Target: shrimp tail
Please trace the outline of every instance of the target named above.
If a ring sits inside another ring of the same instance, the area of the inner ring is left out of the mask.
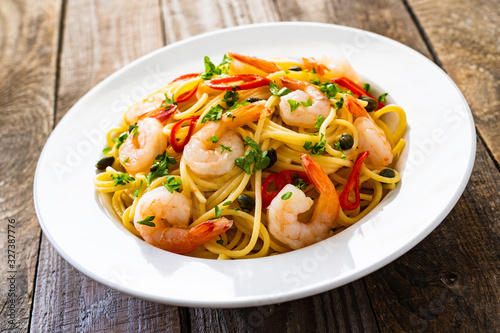
[[[232,52],[228,52],[229,57],[233,59],[248,65],[256,68],[268,74],[278,72],[276,71],[281,71],[281,68],[275,63],[267,60],[261,59],[254,57],[240,54]]]
[[[167,251],[179,254],[182,254],[190,252],[194,250],[199,246],[209,241],[219,235],[227,231],[232,226],[233,222],[225,218],[218,218],[220,219],[206,221],[191,229],[179,228],[176,227],[165,229],[162,236],[163,241],[159,247]]]
[[[344,104],[348,111],[356,117],[369,117],[369,115],[365,108],[358,102],[356,98],[349,94],[344,94]]]
[[[336,194],[335,188],[333,184],[328,176],[317,162],[312,159],[309,155],[305,154],[300,154],[301,159],[301,163],[304,168],[309,179],[318,191],[320,193],[331,193],[335,192]]]
[[[304,90],[309,86],[311,86],[312,85],[307,82],[303,81],[284,76],[280,78],[282,82],[284,87],[295,90]]]
[[[224,129],[234,129],[249,123],[255,121],[265,118],[270,115],[272,111],[269,108],[265,107],[265,102],[263,101],[261,102],[256,102],[236,109],[228,114],[224,114],[222,121],[224,125]]]

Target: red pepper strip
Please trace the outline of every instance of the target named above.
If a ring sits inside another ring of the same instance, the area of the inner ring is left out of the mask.
[[[181,120],[175,124],[172,128],[170,135],[170,142],[174,151],[177,153],[182,153],[186,144],[188,143],[190,139],[199,116],[193,116]],[[180,128],[185,121],[190,121],[188,132],[183,142],[178,142],[176,139],[176,135]]]
[[[329,70],[326,66],[319,63],[318,62],[317,60],[311,57],[312,58],[302,58],[303,61],[306,68],[307,69],[311,71],[314,69],[315,72],[320,75],[324,75],[325,71],[329,71]]]
[[[376,97],[366,91],[354,82],[351,80],[345,77],[341,77],[339,78],[335,78],[330,81],[345,88],[346,88],[355,94],[359,96],[364,95],[372,98],[377,101],[378,105],[376,109],[377,110],[378,110],[385,106],[385,104],[381,103]]]
[[[369,156],[369,151],[366,151],[359,154],[358,155],[353,168],[350,174],[346,185],[339,198],[340,204],[343,210],[353,210],[357,208],[360,204],[359,181],[359,176],[361,169],[363,161]],[[348,200],[349,193],[354,190],[355,194],[355,202],[353,203]]]
[[[265,209],[269,206],[271,202],[278,194],[287,184],[294,184],[294,175],[303,180],[306,184],[311,184],[310,180],[305,172],[290,170],[283,170],[282,172],[276,173],[271,174],[265,179],[261,189],[263,203],[262,208]],[[268,188],[269,184],[275,182],[276,188],[273,192],[268,192]]]
[[[294,175],[297,175],[297,179],[298,178],[302,179],[305,183],[310,184],[311,184],[311,182],[308,177],[306,173],[302,171],[286,170],[284,170],[280,172],[279,171],[278,178],[276,181],[276,186],[281,190],[285,185],[290,184],[294,184]]]
[[[269,206],[272,200],[274,199],[281,189],[277,188],[277,189],[271,192],[268,192],[268,188],[269,184],[273,183],[277,183],[276,182],[278,175],[278,173],[273,173],[269,175],[268,175],[264,181],[262,187],[261,191],[262,201],[262,208],[265,209]]]
[[[170,118],[177,110],[177,105],[173,104],[171,104],[164,106],[160,106],[160,107],[154,110],[140,114],[138,117],[139,120],[146,118],[153,118],[157,119],[161,122],[163,122]]]
[[[171,82],[171,83],[182,80],[193,78],[198,76],[202,73],[192,73],[188,74],[185,74],[178,77],[172,81]]]
[[[213,89],[220,90],[232,90],[235,88],[241,90],[246,90],[266,85],[270,83],[270,80],[265,77],[255,74],[243,74],[239,75],[231,76],[213,79],[204,83]],[[240,81],[245,81],[242,83],[233,86],[229,84],[231,83]]]
[[[190,99],[196,92],[198,88],[198,85],[195,86],[195,87],[190,90],[185,92],[181,94],[176,98],[176,102],[178,103],[186,101]]]

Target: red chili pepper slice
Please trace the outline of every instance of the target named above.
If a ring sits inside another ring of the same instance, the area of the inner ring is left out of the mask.
[[[288,170],[284,170],[278,173],[274,173],[267,176],[263,183],[261,192],[263,204],[261,208],[265,209],[269,206],[271,202],[278,194],[287,184],[294,184],[294,175],[303,180],[306,184],[311,184],[311,183],[306,173],[301,171]],[[275,183],[276,188],[274,191],[268,192],[268,188],[271,183]]]
[[[359,154],[358,155],[353,168],[350,174],[346,185],[339,198],[340,204],[343,210],[353,210],[357,208],[360,204],[359,181],[359,175],[361,170],[362,164],[369,155],[369,151],[366,151]],[[350,202],[348,198],[349,194],[353,189],[355,193],[355,203]]]
[[[266,177],[262,186],[261,192],[262,200],[262,208],[264,209],[268,207],[273,199],[274,199],[281,189],[278,189],[278,188],[271,192],[268,192],[268,188],[271,183],[276,183],[277,177],[278,177],[278,173],[272,173]]]
[[[172,81],[171,82],[171,83],[182,80],[193,78],[198,76],[202,74],[200,73],[188,73],[190,74],[185,74],[178,77]]]
[[[146,118],[153,118],[157,119],[161,122],[163,122],[169,119],[177,110],[177,105],[173,104],[167,104],[169,105],[161,106],[154,110],[140,114],[138,117],[139,120]]]
[[[226,76],[228,77],[216,78],[205,82],[205,84],[213,89],[220,90],[232,90],[235,88],[241,90],[246,90],[266,85],[270,83],[270,80],[265,77],[255,74],[240,74],[242,75]],[[230,83],[238,82],[242,81],[245,83],[240,83],[236,85],[230,85]]]
[[[181,120],[174,125],[170,134],[170,142],[174,151],[177,153],[182,153],[186,144],[188,143],[192,135],[196,122],[199,117],[200,116],[193,116]],[[190,121],[188,132],[188,133],[185,138],[182,142],[178,142],[176,139],[176,135],[182,125],[185,121]]]
[[[331,83],[332,82],[346,88],[355,94],[359,96],[364,95],[372,98],[377,101],[378,105],[376,109],[377,110],[378,110],[385,106],[385,104],[380,102],[376,97],[369,93],[350,79],[345,77],[339,77],[341,78],[336,78],[331,80]]]
[[[176,102],[178,103],[186,101],[190,99],[196,92],[198,88],[198,85],[197,85],[190,90],[189,90],[181,94],[176,98]]]

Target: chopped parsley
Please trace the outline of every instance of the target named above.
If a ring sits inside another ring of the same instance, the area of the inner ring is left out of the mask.
[[[309,81],[312,81],[310,82],[316,85],[320,85],[321,84],[320,80],[316,78],[313,78]]]
[[[160,177],[168,175],[168,167],[177,164],[176,160],[173,158],[168,156],[167,152],[165,152],[157,156],[156,157],[152,167],[150,169],[151,172],[146,176],[148,186],[150,186],[153,180]]]
[[[312,142],[306,140],[303,146],[304,149],[312,151],[308,154],[313,155],[321,155],[325,151],[326,145],[326,141],[324,138],[324,134],[321,133],[320,140],[320,141],[313,144]]]
[[[131,132],[132,134],[132,138],[136,138],[135,137],[138,133],[138,126],[136,123],[135,126],[134,124]]]
[[[271,93],[275,96],[281,97],[290,93],[291,92],[289,88],[284,87],[280,89],[278,85],[274,82],[272,80],[269,84],[269,86]]]
[[[339,140],[338,143],[337,141],[334,145],[334,148],[341,151],[342,153],[341,159],[345,160],[346,158],[346,156],[342,148],[341,147]]]
[[[103,154],[106,155],[110,152],[111,148],[112,147],[107,146],[109,147],[105,147],[102,151]]]
[[[211,79],[213,75],[219,75],[223,73],[227,73],[229,65],[232,60],[232,58],[231,58],[225,54],[224,55],[222,62],[217,66],[213,64],[208,56],[205,56],[204,58],[205,72],[200,75],[201,79],[207,80]]]
[[[126,158],[126,159],[121,162],[121,164],[127,163],[129,161],[129,157]]]
[[[225,209],[221,209],[217,206],[213,207],[215,208],[215,218],[219,218],[221,216],[222,212]]]
[[[138,224],[145,225],[150,227],[154,227],[156,226],[155,223],[151,222],[152,221],[155,219],[155,216],[147,216],[146,218],[140,221],[136,222]]]
[[[114,182],[114,186],[123,185],[125,185],[132,181],[135,181],[135,178],[126,173],[119,173],[116,175],[111,174],[111,178],[112,178]]]
[[[281,196],[282,201],[283,200],[286,200],[290,198],[292,196],[292,192],[287,192]]]
[[[174,95],[172,95],[172,98],[169,98],[167,95],[167,93],[164,93],[165,99],[161,105],[159,106],[165,108],[165,111],[169,110],[172,106],[177,104],[174,100]]]
[[[301,105],[305,107],[309,107],[312,106],[312,101],[313,100],[309,99],[305,102],[300,102],[293,100],[289,99],[288,102],[290,106],[291,107],[290,112],[293,112],[298,109]]]
[[[342,92],[342,91],[335,83],[329,82],[328,81],[323,83],[319,87],[321,91],[326,94],[329,99],[335,98],[336,94]]]
[[[236,90],[235,92],[235,87],[233,87],[233,90],[227,90],[223,97],[222,101],[225,102],[227,107],[229,108],[233,106],[234,104],[238,102],[239,96],[238,92]]]
[[[232,152],[232,151],[231,147],[226,146],[222,144],[220,144],[221,148],[221,153],[223,153],[226,149],[228,152]]]
[[[307,183],[305,183],[303,179],[299,178],[298,173],[295,173],[292,178],[292,179],[294,183],[295,187],[301,190],[303,190],[307,187]]]
[[[143,180],[141,180],[141,182],[139,186],[134,192],[132,196],[133,198],[137,198],[139,193],[139,191],[143,184]]]
[[[224,240],[220,239],[215,242],[221,245],[223,245],[223,241]]]
[[[217,143],[219,141],[218,136],[213,136],[207,141],[211,141],[213,143]]]
[[[261,147],[254,140],[247,136],[247,138],[243,140],[245,146],[249,146],[252,148],[246,152],[244,156],[238,157],[235,161],[235,165],[241,169],[247,174],[252,175],[256,171],[261,170],[265,168],[270,164],[271,160],[267,155],[267,151],[263,153]],[[254,164],[253,171],[251,165]]]
[[[162,183],[163,186],[171,193],[173,193],[173,191],[180,192],[179,189],[180,189],[181,181],[180,179],[177,179],[173,176],[168,176],[166,179],[166,183]]]
[[[227,115],[229,113],[230,115],[230,111],[232,111],[240,107],[242,107],[251,104],[251,103],[247,101],[243,101],[240,103],[237,102],[228,109],[228,111],[229,112],[225,114]],[[234,120],[235,116],[229,115],[228,115],[228,117],[232,117]]]
[[[364,83],[363,88],[367,93],[369,92],[370,88],[370,84],[366,83]]]
[[[200,75],[201,79],[208,80],[212,78],[212,76],[222,74],[222,70],[213,64],[208,56],[205,56],[204,58],[205,72]]]
[[[223,203],[223,206],[228,206],[233,202],[229,201],[227,201]]]
[[[116,142],[116,149],[119,149],[121,146],[125,141],[128,137],[128,132],[125,132],[118,137],[113,139],[113,140],[111,141]]]
[[[320,131],[321,126],[325,120],[325,117],[321,115],[318,115],[318,116],[316,120],[315,126],[314,126],[316,130]]]
[[[381,95],[377,97],[377,100],[382,103],[385,103],[386,101],[386,97],[388,94],[389,93],[385,93],[381,94]]]
[[[344,103],[344,99],[342,97],[335,103],[335,107],[334,107],[336,111],[340,110],[342,108]]]
[[[213,106],[205,116],[204,117],[203,116],[202,123],[206,123],[208,121],[216,122],[222,118],[222,113],[224,110],[224,109],[219,103],[217,106]]]

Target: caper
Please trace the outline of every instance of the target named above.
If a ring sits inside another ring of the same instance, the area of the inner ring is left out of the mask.
[[[351,149],[354,143],[353,137],[349,134],[347,133],[343,133],[339,139],[339,143],[342,150],[346,150]]]
[[[272,167],[276,162],[277,160],[277,154],[275,149],[273,148],[271,148],[265,152],[265,156],[269,157],[270,161],[267,167],[268,168]]]
[[[150,168],[150,172],[155,172],[157,170],[158,166],[157,164],[153,164]]]
[[[135,124],[133,124],[129,125],[128,132],[130,133],[134,128],[137,124],[136,122]]]
[[[260,98],[254,97],[250,97],[246,99],[247,102],[252,103],[262,100]]]
[[[299,66],[290,66],[292,67],[288,68],[288,70],[293,71],[302,71],[302,68]]]
[[[112,156],[105,156],[99,160],[96,164],[95,167],[99,169],[104,169],[109,166],[112,166],[113,162],[114,164],[115,158]]]
[[[394,170],[388,168],[384,168],[386,169],[381,170],[379,174],[381,176],[388,178],[394,178],[396,175]]]
[[[377,108],[378,104],[378,102],[374,99],[365,95],[361,95],[360,97],[359,95],[359,99],[364,101],[368,103],[365,108],[368,112],[372,112],[373,111]]]
[[[250,196],[246,194],[242,194],[238,196],[237,200],[240,207],[243,211],[248,213],[255,209],[255,199]]]

